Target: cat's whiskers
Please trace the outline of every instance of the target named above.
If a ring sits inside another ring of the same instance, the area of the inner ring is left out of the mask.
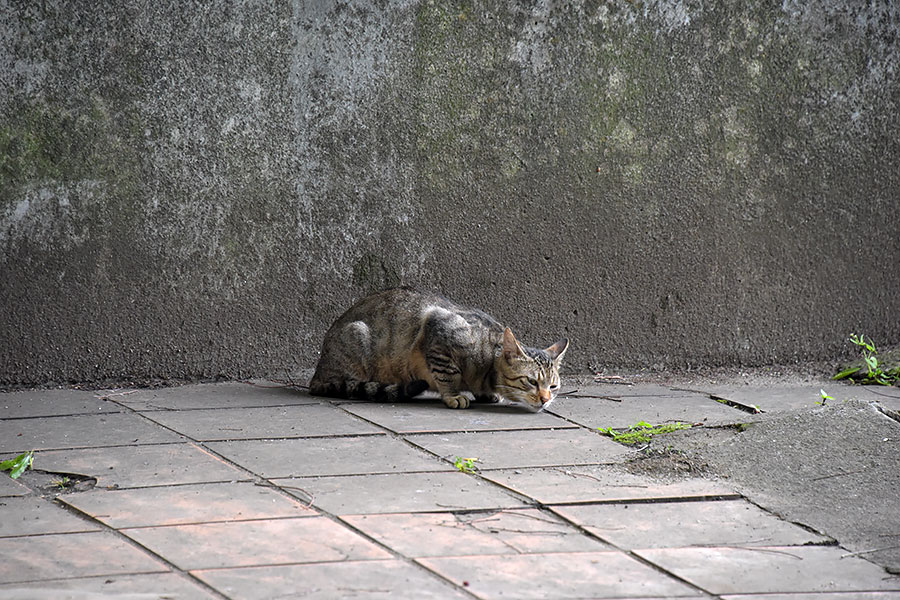
[[[524,406],[536,412],[538,412],[544,408],[544,405],[540,405],[534,396],[525,390],[520,388],[502,384],[497,384],[495,387],[502,396],[509,401],[515,404]]]

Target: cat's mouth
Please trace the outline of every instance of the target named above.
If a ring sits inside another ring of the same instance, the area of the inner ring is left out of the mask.
[[[536,398],[532,399],[517,397],[503,396],[511,405],[522,408],[530,412],[535,413],[541,412],[551,404],[552,400],[542,403]]]
[[[508,386],[497,386],[503,388],[500,393],[504,400],[510,404],[516,406],[521,407],[531,412],[537,413],[542,411],[550,405],[555,400],[555,396],[551,395],[549,400],[543,401],[539,396],[526,393],[519,389]]]

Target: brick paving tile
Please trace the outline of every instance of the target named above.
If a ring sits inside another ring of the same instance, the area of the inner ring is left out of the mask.
[[[83,415],[10,420],[0,421],[0,452],[7,452],[31,450],[80,448],[88,447],[177,442],[182,440],[181,436],[168,431],[136,414],[124,413],[112,413],[100,415]]]
[[[98,600],[103,597],[112,600],[211,600],[219,598],[185,576],[174,573],[155,573],[139,575],[110,575],[99,577],[87,577],[14,584],[0,585],[0,598],[7,600]]]
[[[346,528],[324,517],[297,518],[124,529],[120,531],[185,570],[227,567],[388,558],[388,553]]]
[[[125,409],[115,403],[102,399],[94,392],[66,389],[54,389],[52,390],[29,390],[4,393],[0,394],[0,418],[5,419],[29,417],[38,417],[72,415],[94,415],[101,413],[121,412]]]
[[[164,411],[143,413],[149,418],[193,439],[202,441],[274,438],[307,436],[312,437],[375,433],[384,433],[379,429],[353,417],[333,406],[318,404],[272,407],[211,409],[184,411]]]
[[[129,394],[113,396],[114,400],[137,410],[179,410],[221,408],[243,408],[267,406],[282,406],[321,403],[303,391],[282,387],[275,383],[263,382],[258,385],[236,382],[211,384],[197,384],[166,388],[137,390]]]
[[[318,514],[303,504],[271,489],[248,482],[236,482],[132,489],[124,490],[99,490],[62,496],[60,500],[112,527],[119,528],[272,518],[307,516],[314,516]]]
[[[546,412],[534,413],[514,406],[494,404],[474,404],[467,410],[451,410],[446,408],[441,400],[394,404],[364,403],[343,405],[344,409],[397,433],[417,433],[524,429],[570,428],[577,427]]]
[[[887,576],[883,569],[859,557],[843,556],[848,552],[838,547],[814,547],[735,548],[729,547],[651,549],[635,551],[643,558],[713,594],[751,594],[774,593],[900,590],[900,578]]]
[[[581,552],[607,550],[608,546],[586,535],[550,514],[536,509],[479,512],[366,515],[352,515],[341,518],[348,523],[404,556],[415,557],[453,556],[561,552]]]
[[[701,479],[689,479],[668,483],[627,473],[614,466],[604,465],[552,467],[517,469],[485,470],[480,473],[483,477],[546,504],[578,502],[614,501],[644,499],[689,498],[735,495],[732,489],[717,482]]]
[[[497,598],[537,599],[602,598],[620,598],[658,596],[663,597],[684,597],[698,595],[693,589],[619,552],[587,552],[582,553],[530,554],[460,557],[448,557],[415,559],[421,564],[451,580],[479,598],[490,600]]]
[[[193,574],[234,600],[269,600],[273,598],[302,598],[306,600],[331,600],[337,598],[357,598],[395,600],[452,600],[470,597],[421,569],[397,560],[373,560],[324,563],[312,565],[293,565],[194,571]]]
[[[14,583],[62,578],[139,573],[166,572],[169,568],[109,532],[88,532],[19,537],[0,538],[0,583]]]
[[[99,527],[75,515],[47,500],[36,496],[0,499],[0,537],[32,535],[42,534],[96,531]]]
[[[718,501],[617,504],[599,504],[553,507],[552,510],[614,545],[622,549],[679,547],[704,545],[715,546],[784,546],[823,543],[829,539],[782,520],[744,500],[723,500]]]
[[[608,438],[582,429],[563,429],[559,430],[537,430],[525,433],[512,431],[410,435],[405,438],[417,445],[449,460],[456,456],[478,458],[477,466],[484,469],[577,464],[587,464],[619,462],[633,455],[635,451],[614,442]]]
[[[0,498],[9,497],[15,497],[28,495],[32,492],[28,488],[16,480],[4,475],[5,476],[0,477]],[[6,460],[13,457],[13,455],[0,457],[0,460]]]
[[[453,466],[433,458],[408,446],[401,441],[383,436],[258,441],[210,442],[208,447],[257,474],[269,478],[280,478],[302,476],[360,474],[423,471],[452,470]]]
[[[276,485],[283,486],[289,492],[323,510],[336,514],[414,512],[469,509],[502,508],[524,506],[522,502],[496,486],[460,472],[405,473],[372,475],[295,478],[272,480]]]
[[[622,397],[620,402],[612,402],[608,400],[566,397],[559,399],[550,406],[550,412],[564,417],[589,428],[607,427],[620,428],[629,427],[639,422],[644,421],[655,425],[660,423],[677,421],[709,424],[726,422],[731,423],[744,421],[751,417],[748,413],[718,402],[705,395],[692,394],[677,396],[632,396]]]
[[[137,487],[225,481],[246,479],[248,475],[192,443],[177,444],[81,449],[61,451],[43,451],[35,454],[35,459],[40,468],[51,471],[83,474],[97,478],[97,487]]]

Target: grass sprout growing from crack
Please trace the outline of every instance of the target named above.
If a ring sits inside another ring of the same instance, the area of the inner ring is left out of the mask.
[[[14,458],[0,462],[0,471],[10,471],[9,475],[11,478],[16,479],[20,477],[24,471],[31,467],[34,459],[34,451],[29,451],[19,455]]]
[[[467,473],[473,473],[477,471],[478,467],[474,464],[480,460],[477,458],[467,458],[456,456],[454,460],[454,465],[459,471]]]
[[[815,404],[818,405],[825,406],[828,401],[834,402],[835,399],[827,393],[824,389],[820,389],[821,401],[816,401]]]
[[[667,423],[659,425],[652,425],[644,421],[641,421],[636,424],[625,429],[621,429],[617,430],[611,427],[605,428],[601,427],[597,429],[601,434],[609,436],[616,442],[631,446],[639,444],[646,444],[650,442],[653,436],[665,434],[680,430],[692,428],[694,424],[682,422]]]

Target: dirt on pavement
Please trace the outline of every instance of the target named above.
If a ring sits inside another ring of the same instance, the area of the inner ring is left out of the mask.
[[[659,476],[670,477],[680,469],[686,473],[727,480],[743,494],[786,519],[806,526],[835,539],[850,553],[862,556],[884,567],[891,573],[900,573],[900,425],[891,411],[880,410],[876,402],[851,400],[834,404],[754,416],[748,427],[697,427],[654,438],[650,447],[659,454],[645,465],[652,470],[655,461]]]

